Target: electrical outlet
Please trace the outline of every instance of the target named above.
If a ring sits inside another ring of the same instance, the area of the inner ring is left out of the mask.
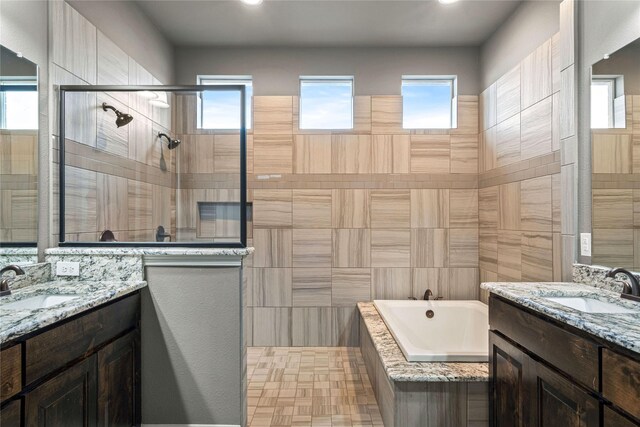
[[[56,262],[56,276],[73,276],[78,277],[79,275],[80,266],[79,262]]]
[[[582,256],[591,256],[591,239],[592,241],[591,233],[581,233],[580,236],[580,251]]]

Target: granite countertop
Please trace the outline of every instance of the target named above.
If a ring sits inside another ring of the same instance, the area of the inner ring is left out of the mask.
[[[77,281],[73,282],[65,281],[51,281],[32,285],[12,291],[12,295],[0,298],[0,345],[44,327],[131,293],[146,286],[146,281],[113,282],[105,281]],[[26,299],[40,295],[77,295],[78,298],[47,308],[32,310],[26,309],[22,310],[6,309],[5,305],[12,302]]]
[[[358,308],[371,337],[374,345],[379,355],[385,370],[390,380],[402,382],[457,382],[488,381],[488,363],[437,362],[408,362],[372,302],[359,302]]]
[[[561,322],[565,323],[604,340],[635,352],[640,353],[640,303],[621,299],[620,294],[609,290],[576,283],[493,283],[489,282],[481,285],[483,289]],[[561,297],[559,296],[580,297],[590,297],[637,310],[635,313],[618,314],[606,313],[585,313],[545,299],[545,297]]]
[[[182,247],[137,247],[133,248],[125,247],[95,247],[91,248],[87,247],[58,247],[44,250],[46,255],[91,255],[134,256],[157,255],[186,255],[209,256],[246,256],[251,255],[254,251],[254,247],[238,248],[204,248]]]

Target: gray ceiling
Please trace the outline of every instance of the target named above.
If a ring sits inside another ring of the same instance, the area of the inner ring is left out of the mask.
[[[261,46],[348,47],[477,46],[483,43],[517,7],[522,0],[465,0],[449,5],[442,5],[436,0],[265,0],[260,6],[248,6],[237,0],[136,0],[140,7],[155,23],[171,43],[178,46],[256,47]]]

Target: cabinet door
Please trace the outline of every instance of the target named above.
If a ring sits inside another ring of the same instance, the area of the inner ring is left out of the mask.
[[[538,363],[535,367],[537,404],[536,419],[535,426],[540,427],[594,427],[599,426],[599,404],[598,400],[576,385],[563,377],[559,374]]]
[[[137,331],[133,331],[110,344],[98,352],[98,425],[114,427],[138,425],[140,412],[139,407],[139,343]]]
[[[29,426],[53,427],[86,426],[96,426],[97,417],[96,368],[95,356],[93,356],[63,372],[36,388],[25,396],[25,424]]]
[[[533,362],[527,355],[493,332],[490,332],[489,342],[490,346],[489,358],[490,382],[490,424],[494,427],[523,427],[532,425],[532,410],[535,406],[534,395],[530,392],[535,389],[535,384],[531,384],[530,366]]]
[[[608,407],[604,407],[604,427],[636,427],[640,426],[640,424],[629,420],[614,410]]]
[[[5,427],[20,427],[21,417],[21,404],[20,400],[13,400],[0,410],[0,426]]]

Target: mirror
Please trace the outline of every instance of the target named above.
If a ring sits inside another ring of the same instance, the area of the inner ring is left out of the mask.
[[[20,55],[0,45],[0,253],[10,251],[13,257],[19,255],[21,246],[26,254],[36,246],[37,236],[38,202],[37,204],[38,144],[39,99],[38,92],[38,66]]]
[[[623,267],[640,272],[640,38],[592,65],[591,98],[592,190],[592,264]]]

